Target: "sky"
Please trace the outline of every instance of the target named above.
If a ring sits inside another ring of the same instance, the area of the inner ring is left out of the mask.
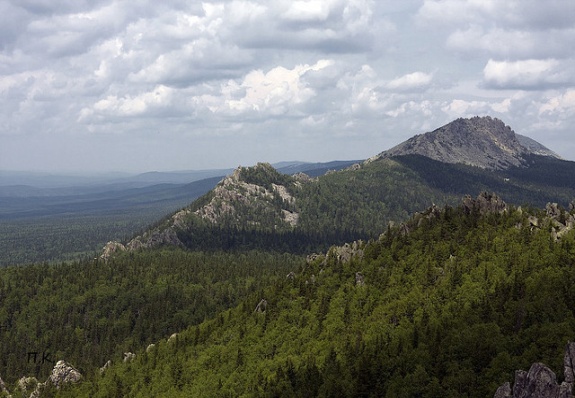
[[[247,166],[260,162],[299,161],[318,162],[369,158],[417,134],[433,130],[457,118],[488,115],[499,118],[519,134],[529,136],[571,161],[575,157],[575,0],[237,0],[207,1],[171,0],[0,0],[0,169],[62,172],[155,171],[193,170]]]

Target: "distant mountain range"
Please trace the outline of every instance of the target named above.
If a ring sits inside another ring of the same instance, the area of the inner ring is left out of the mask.
[[[375,237],[385,229],[388,223],[405,220],[414,212],[432,204],[441,205],[458,203],[463,195],[476,195],[483,191],[496,191],[510,203],[543,206],[548,202],[559,202],[566,207],[575,196],[575,163],[562,160],[554,153],[535,141],[517,135],[500,120],[489,117],[476,117],[469,119],[459,119],[434,131],[416,136],[397,146],[363,162],[351,165],[340,162],[336,165],[349,167],[314,178],[301,173],[290,176],[281,173],[268,164],[259,164],[253,167],[241,167],[225,178],[212,190],[187,207],[164,220],[160,225],[135,238],[124,247],[129,250],[168,244],[196,248],[264,247],[290,251],[308,251],[358,238]],[[303,169],[303,164],[284,167],[292,172]]]
[[[173,183],[186,173],[149,173],[117,180],[73,186],[5,186],[0,207],[0,264],[14,264],[68,253],[89,254],[84,260],[0,269],[0,371],[0,396],[39,396],[167,396],[354,396],[510,397],[515,396],[572,396],[575,345],[569,344],[563,357],[561,346],[572,339],[575,321],[572,311],[575,279],[575,162],[566,161],[533,140],[518,135],[499,120],[487,117],[457,120],[434,131],[415,137],[368,160],[311,164],[296,162],[239,167],[224,176],[204,174],[202,179],[186,183]],[[513,390],[509,382],[515,369],[525,369],[533,361],[549,363],[551,369],[539,364],[527,372],[517,372]],[[93,246],[104,238],[109,240],[100,256],[93,258]],[[564,378],[550,371],[563,366]]]
[[[114,175],[89,179],[50,175],[0,172],[0,218],[6,224],[0,227],[0,251],[8,253],[27,239],[23,238],[15,243],[9,238],[4,248],[1,237],[14,229],[7,222],[45,223],[44,228],[28,228],[29,233],[46,229],[66,216],[66,223],[84,224],[99,231],[98,240],[84,246],[102,245],[107,230],[109,240],[132,235],[164,215],[185,209],[187,225],[178,221],[177,229],[170,225],[173,215],[162,221],[163,226],[139,235],[140,245],[164,242],[156,236],[170,230],[168,243],[177,235],[190,246],[233,247],[246,240],[242,235],[246,230],[257,231],[259,242],[251,245],[263,245],[262,235],[289,234],[292,238],[281,240],[282,245],[305,251],[342,243],[357,236],[366,238],[376,236],[390,223],[405,220],[413,213],[434,203],[440,205],[457,203],[464,194],[476,195],[482,191],[495,191],[510,203],[543,206],[548,202],[557,202],[566,207],[575,197],[575,163],[564,160],[538,142],[518,134],[500,120],[489,117],[476,117],[469,119],[458,119],[433,131],[413,137],[401,144],[365,161],[358,160],[311,163],[292,161],[268,166],[241,167],[236,170],[226,169],[171,172],[153,172],[136,175]],[[35,241],[57,238],[40,231]],[[108,219],[111,214],[122,227],[113,229]],[[212,202],[211,214],[204,208]],[[23,243],[19,252],[29,252]],[[95,220],[100,220],[106,225],[94,225]],[[215,217],[197,216],[203,212]],[[10,257],[32,260],[28,256]],[[292,199],[285,204],[287,193]]]

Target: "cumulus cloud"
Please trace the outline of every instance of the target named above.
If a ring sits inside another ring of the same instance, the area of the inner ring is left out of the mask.
[[[397,2],[366,0],[207,0],[200,2],[177,0],[132,2],[117,0],[7,0],[0,3],[0,134],[4,139],[0,151],[0,168],[22,168],[38,156],[12,156],[17,150],[41,152],[49,141],[53,159],[74,157],[58,148],[108,148],[108,137],[115,137],[115,149],[137,144],[138,150],[150,154],[130,168],[147,169],[157,147],[165,152],[155,155],[169,163],[170,158],[198,162],[183,167],[205,167],[218,152],[221,162],[252,162],[276,159],[331,160],[335,158],[368,157],[414,135],[437,127],[457,117],[493,113],[520,132],[543,136],[547,127],[572,141],[575,60],[571,50],[575,37],[575,2],[556,0],[545,2],[534,0],[408,0]],[[126,156],[108,149],[107,165],[121,165]],[[204,144],[193,156],[187,152]]]
[[[298,65],[291,69],[280,66],[274,68],[265,73],[260,70],[254,70],[247,74],[241,83],[231,81],[222,87],[223,102],[215,106],[211,106],[212,111],[216,112],[223,111],[231,111],[232,113],[259,112],[276,116],[294,112],[300,104],[304,103],[315,95],[315,91],[304,83],[302,77],[307,73],[320,71],[331,66],[334,61],[326,60],[321,60],[312,65]]]
[[[549,98],[539,105],[539,114],[554,117],[563,117],[567,116],[575,119],[575,115],[573,113],[573,109],[575,109],[575,90],[571,89],[562,94],[556,95]]]
[[[575,40],[575,2],[556,0],[543,2],[535,0],[486,1],[466,0],[425,0],[416,16],[416,20],[420,25],[440,30],[447,31],[446,46],[450,49],[475,56],[480,51],[492,56],[510,58],[561,58],[570,56],[564,49]]]
[[[427,73],[421,72],[412,72],[414,73],[407,74],[392,80],[386,86],[388,89],[400,91],[420,90],[429,86],[432,81],[433,77],[432,75]]]
[[[569,81],[569,76],[560,68],[561,64],[556,60],[552,59],[540,60],[535,59],[516,61],[512,62],[506,61],[497,61],[490,59],[487,63],[483,71],[484,83],[487,87],[501,89],[523,89],[528,90],[549,88],[554,86],[567,84]]]

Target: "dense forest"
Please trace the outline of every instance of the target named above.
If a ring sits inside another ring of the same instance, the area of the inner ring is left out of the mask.
[[[65,264],[48,264],[0,268],[0,375],[5,381],[12,382],[24,375],[46,378],[57,359],[71,360],[82,372],[88,372],[125,352],[138,350],[171,334],[215,316],[218,312],[237,304],[239,300],[257,292],[300,266],[303,261],[302,257],[258,252],[230,253],[214,253],[190,252],[174,249],[131,253],[106,261],[84,261]]]
[[[211,189],[221,179],[217,177],[182,185],[162,184],[141,188],[118,188],[109,191],[101,188],[105,192],[91,192],[91,187],[79,187],[74,195],[71,188],[54,189],[55,193],[39,190],[39,196],[27,196],[28,194],[9,193],[7,187],[0,187],[0,266],[22,264],[76,260],[92,256],[101,250],[102,246],[110,240],[126,240],[148,228],[150,224],[187,205],[193,200]]]
[[[149,282],[161,279],[170,267],[183,284],[171,294],[179,298],[169,303],[192,302],[196,289],[205,289],[212,284],[199,286],[189,281],[194,272],[182,271],[195,262],[221,266],[212,277],[247,255],[199,254],[179,250],[125,254],[108,263],[94,262],[86,275],[97,274],[95,288],[82,295],[58,285],[71,271],[53,266],[50,272],[67,271],[57,277],[45,278],[43,290],[18,292],[35,298],[18,309],[7,308],[2,317],[20,314],[24,326],[16,327],[11,344],[18,344],[28,332],[30,341],[52,337],[83,340],[83,349],[56,352],[81,369],[85,377],[81,383],[50,393],[57,396],[92,397],[152,396],[259,397],[347,396],[352,397],[492,397],[499,384],[512,380],[515,369],[527,369],[532,362],[543,361],[555,369],[562,369],[564,344],[574,336],[575,256],[574,211],[548,205],[546,210],[508,206],[503,210],[499,199],[484,195],[484,201],[495,200],[497,206],[483,208],[480,200],[466,199],[461,207],[433,207],[412,217],[408,222],[388,227],[378,238],[332,247],[325,254],[307,257],[275,256],[252,252],[260,260],[247,267],[251,277],[215,285],[237,295],[217,303],[194,318],[184,308],[158,323],[156,345],[147,350],[143,347],[153,340],[142,338],[143,322],[175,304],[163,305],[167,287]],[[94,352],[93,344],[97,342],[116,351],[113,366],[102,372],[82,361],[84,355],[93,356],[101,366],[109,353]],[[41,273],[18,274],[20,268],[9,268],[3,276],[2,297],[13,297],[18,278],[31,278]],[[41,305],[45,319],[63,319],[75,329],[55,330],[54,325],[34,328],[35,322],[25,322]],[[53,292],[70,292],[69,302],[77,301],[82,310],[73,309],[67,317],[57,312],[58,300],[43,298]],[[101,295],[113,301],[102,310],[91,304]],[[127,349],[135,350],[136,359],[122,363],[120,354]],[[116,284],[103,283],[116,278],[123,283],[115,293]],[[11,345],[1,358],[15,358]],[[34,289],[32,282],[19,285],[18,289]],[[171,332],[180,330],[177,336],[167,341]],[[120,314],[115,327],[111,319]],[[165,264],[161,271],[153,264]],[[113,338],[117,332],[124,340]]]

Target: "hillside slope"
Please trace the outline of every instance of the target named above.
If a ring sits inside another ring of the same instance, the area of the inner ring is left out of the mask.
[[[460,207],[440,209],[434,206],[412,217],[409,222],[390,229],[377,240],[334,247],[324,255],[310,257],[307,265],[216,318],[182,332],[168,342],[164,340],[148,351],[140,351],[132,362],[119,364],[60,395],[80,397],[134,396],[183,397],[248,396],[252,397],[285,396],[402,397],[484,397],[493,396],[498,386],[511,379],[515,369],[526,369],[534,362],[543,361],[555,369],[562,369],[564,347],[575,327],[575,318],[571,305],[575,297],[575,215],[550,204],[544,211],[509,207],[495,195],[482,195],[476,199],[466,198]]]
[[[431,132],[419,135],[366,161],[312,178],[301,172],[290,176],[280,172],[268,164],[260,163],[253,167],[240,167],[226,177],[211,191],[190,205],[123,245],[117,242],[110,242],[104,250],[103,259],[118,250],[132,250],[168,245],[204,250],[257,249],[303,253],[324,250],[331,245],[357,239],[375,238],[392,222],[404,221],[414,212],[433,203],[437,205],[454,204],[465,194],[475,195],[482,191],[495,191],[506,197],[510,203],[531,205],[541,207],[551,201],[567,206],[575,197],[575,162],[561,160],[557,155],[532,139],[518,135],[501,121],[490,117],[475,117],[470,119],[458,119]]]
[[[302,174],[291,176],[279,173],[268,164],[259,164],[251,168],[240,168],[220,182],[216,188],[193,203],[124,245],[114,242],[108,244],[103,254],[104,259],[116,250],[132,250],[168,245],[173,245],[195,250],[260,249],[303,254],[327,249],[331,245],[358,239],[376,238],[392,222],[404,221],[417,210],[435,204],[440,206],[457,203],[466,194],[475,195],[482,191],[495,191],[507,198],[510,204],[544,207],[547,202],[555,202],[566,208],[575,198],[575,163],[547,156],[525,155],[520,166],[511,166],[504,170],[490,170],[466,165],[441,162],[421,155],[406,155],[374,160],[312,179]]]

